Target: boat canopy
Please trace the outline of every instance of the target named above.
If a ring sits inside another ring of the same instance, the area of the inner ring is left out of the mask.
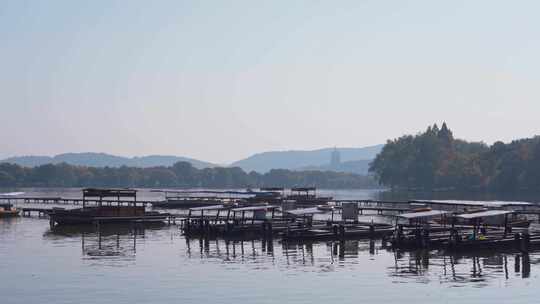
[[[131,197],[135,198],[136,196],[137,190],[133,189],[126,188],[120,189],[115,189],[109,188],[111,189],[93,188],[87,188],[83,189],[83,198],[86,197],[101,197],[99,198],[108,197]]]
[[[289,210],[283,212],[294,216],[301,216],[317,214],[325,213],[325,211],[323,210],[321,210],[317,207],[310,207],[312,208],[308,208]]]
[[[214,210],[218,210],[227,208],[226,206],[222,205],[210,205],[212,206],[207,206],[197,207],[189,208],[189,211],[203,211]]]
[[[14,196],[18,196],[23,194],[26,192],[9,192],[7,193],[0,193],[0,196],[10,196],[8,197]]]
[[[243,191],[232,191],[226,190],[222,191],[218,190],[178,190],[158,189],[154,189],[149,192],[169,193],[184,194],[211,194],[234,195],[253,195],[266,194],[270,195],[271,194],[275,194],[274,192],[270,191],[253,191],[249,190]]]
[[[427,211],[408,213],[404,213],[396,216],[403,218],[410,219],[426,218],[429,217],[440,216],[448,213],[450,212],[439,210],[429,210],[431,211]]]
[[[296,188],[291,188],[291,191],[302,192],[316,191],[315,190],[317,189],[314,187],[294,187]]]
[[[502,215],[509,214],[513,213],[513,211],[501,210],[487,210],[489,211],[484,211],[472,213],[462,214],[456,216],[462,218],[467,219],[471,219],[487,217]]]
[[[235,212],[250,211],[269,210],[280,208],[277,206],[273,206],[265,205],[263,206],[258,206],[244,207],[231,209],[231,211]]]
[[[259,189],[262,191],[284,191],[284,188],[282,187],[264,187]]]
[[[475,201],[453,200],[415,200],[410,203],[421,203],[437,205],[455,206],[476,207],[520,207],[532,205],[532,204],[528,202],[510,201]]]

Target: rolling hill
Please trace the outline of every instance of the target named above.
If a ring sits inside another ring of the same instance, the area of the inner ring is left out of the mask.
[[[206,162],[190,158],[176,156],[158,155],[154,155],[139,157],[131,157],[133,158],[112,155],[104,153],[93,153],[70,153],[60,154],[53,157],[45,156],[25,156],[8,158],[0,161],[17,164],[22,166],[31,167],[52,163],[53,164],[63,163],[64,162],[73,165],[96,167],[117,167],[124,166],[141,167],[170,166],[179,161],[185,161],[190,163],[197,168],[215,167],[216,165]]]
[[[377,145],[361,148],[338,148],[342,162],[331,167],[330,162],[331,155],[335,148],[327,148],[309,151],[305,150],[279,151],[263,152],[235,162],[228,166],[233,167],[239,167],[248,172],[253,171],[264,173],[274,169],[331,171],[367,174],[368,165],[382,149],[383,145]],[[17,164],[22,166],[33,167],[48,164],[66,163],[73,165],[96,167],[115,167],[126,166],[143,168],[161,166],[171,166],[175,163],[181,161],[189,162],[195,167],[199,169],[218,166],[218,165],[190,158],[167,155],[154,155],[138,157],[125,157],[102,153],[70,153],[60,154],[52,157],[46,156],[24,156],[8,158],[0,161]]]
[[[367,175],[369,168],[369,163],[374,159],[369,159],[365,160],[357,160],[347,161],[343,162],[336,166],[333,166],[329,164],[318,166],[312,166],[302,167],[295,170],[302,171],[331,171],[349,173],[353,173],[363,175]]]
[[[325,170],[325,166],[329,166],[331,155],[335,148],[326,148],[321,149],[308,151],[304,150],[278,151],[267,152],[256,154],[247,158],[233,163],[231,166],[236,166],[241,168],[248,172],[253,171],[263,173],[273,169],[284,169],[297,170],[302,169]],[[341,156],[341,166],[349,164],[353,167],[359,168],[362,167],[367,168],[367,164],[381,151],[383,145],[376,145],[359,148],[337,148]],[[367,173],[367,170],[360,169],[340,170],[346,172],[359,171]],[[361,161],[358,163],[348,163],[352,161]],[[335,171],[335,168],[330,170]]]

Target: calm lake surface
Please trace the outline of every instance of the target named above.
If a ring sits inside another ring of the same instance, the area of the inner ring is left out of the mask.
[[[186,239],[180,233],[178,226],[152,227],[135,233],[126,227],[105,228],[98,234],[92,227],[61,229],[51,232],[47,218],[0,219],[0,285],[1,303],[274,303],[485,303],[536,303],[540,295],[540,251],[524,255],[513,252],[489,252],[455,256],[436,251],[396,252],[383,248],[380,241],[363,241],[301,243],[282,243],[278,240],[228,241],[221,239]],[[329,194],[341,198],[375,198],[380,194],[376,191],[328,191],[320,194]],[[54,195],[80,197],[79,189],[35,190],[29,190],[28,195]],[[142,192],[142,196],[159,199],[159,194]]]

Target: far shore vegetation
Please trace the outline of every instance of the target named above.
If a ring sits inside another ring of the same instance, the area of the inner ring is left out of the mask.
[[[436,124],[427,128],[425,132],[415,135],[408,135],[388,141],[376,158],[370,165],[370,170],[381,184],[394,189],[412,190],[443,191],[480,191],[507,192],[526,191],[535,192],[540,191],[540,137],[515,140],[509,143],[497,142],[490,146],[481,142],[469,142],[454,138],[452,132],[444,122],[440,128]]]
[[[252,171],[248,173],[237,167],[220,167],[197,169],[187,162],[177,162],[173,166],[144,168],[132,167],[97,167],[75,166],[64,163],[56,164],[48,164],[35,167],[25,167],[14,164],[6,163],[0,163],[0,187],[138,187],[161,188],[238,188],[314,186],[329,189],[345,189],[374,188],[379,187],[373,177],[349,173],[325,171],[296,171],[281,169],[275,169],[263,174]]]
[[[180,161],[171,166],[160,166],[145,168],[123,166],[119,167],[95,167],[70,165],[65,163],[26,167],[9,163],[0,163],[0,187],[116,187],[183,188],[238,188],[314,186],[329,189],[369,189],[385,187],[395,190],[415,191],[506,192],[540,192],[540,136],[524,139],[515,140],[509,143],[496,142],[490,146],[482,142],[469,142],[456,138],[444,122],[441,127],[436,124],[429,126],[425,132],[414,135],[407,135],[388,141],[370,165],[370,175],[314,170],[297,171],[284,169],[274,169],[264,174],[253,171],[248,173],[237,167],[218,167],[198,169],[188,162]]]

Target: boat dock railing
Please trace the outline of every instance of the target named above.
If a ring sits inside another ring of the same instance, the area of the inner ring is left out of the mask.
[[[105,206],[118,205],[122,206],[123,205],[127,206],[135,204],[141,206],[149,206],[158,201],[148,200],[142,200],[134,202],[133,200],[126,200],[104,199],[101,200],[97,199],[93,199],[52,197],[0,197],[0,202],[14,203],[31,204],[54,205],[69,205],[82,206],[84,201],[86,206],[98,206],[100,203]]]

